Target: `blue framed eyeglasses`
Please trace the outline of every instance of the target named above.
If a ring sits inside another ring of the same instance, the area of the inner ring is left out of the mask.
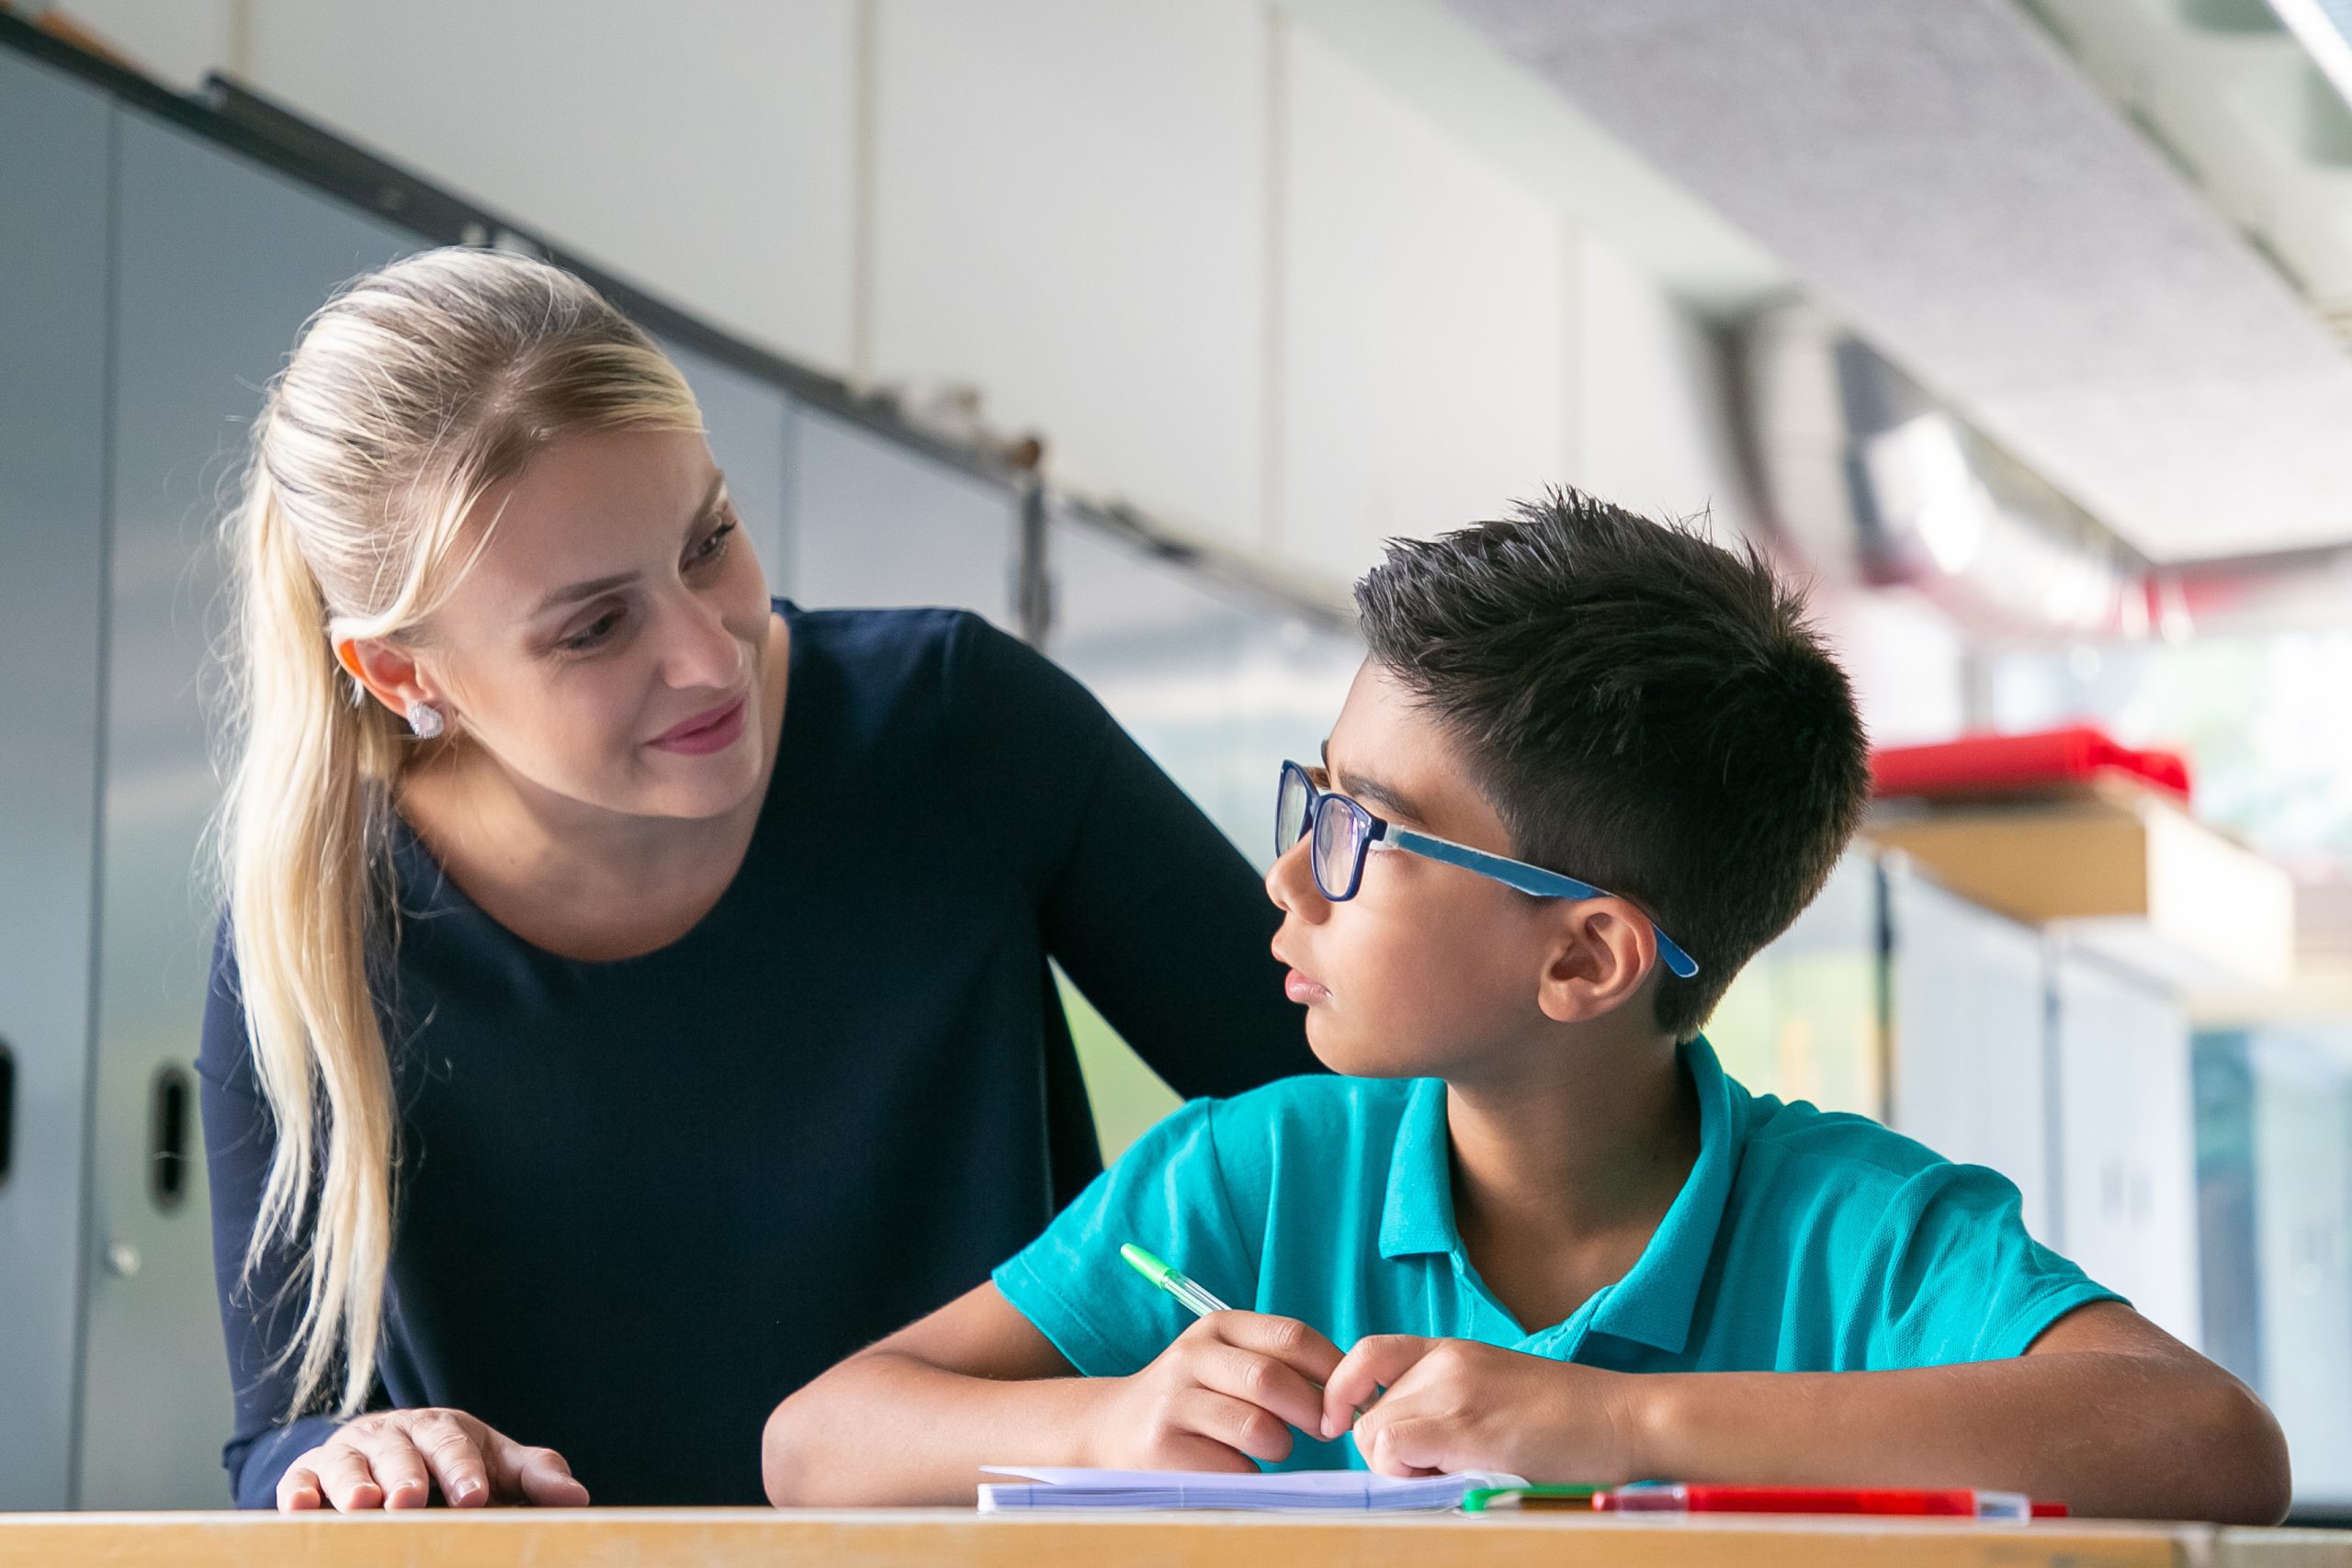
[[[1532,864],[1394,825],[1348,797],[1318,789],[1306,767],[1287,760],[1282,766],[1276,824],[1278,857],[1312,834],[1309,863],[1318,891],[1332,903],[1349,900],[1359,892],[1366,857],[1376,844],[1397,849],[1485,875],[1536,897],[1578,899],[1618,897],[1590,884]],[[1700,971],[1694,959],[1652,921],[1660,958],[1671,975],[1689,979]]]

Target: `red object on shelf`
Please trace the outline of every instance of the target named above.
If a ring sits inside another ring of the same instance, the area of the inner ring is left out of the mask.
[[[2187,801],[2191,792],[2187,761],[2176,752],[2124,748],[2096,728],[2077,727],[2029,734],[1973,736],[1944,743],[1881,749],[1872,752],[1873,791],[1879,797],[1969,795],[2018,792],[2085,782],[2102,775],[2119,774],[2164,789]]]

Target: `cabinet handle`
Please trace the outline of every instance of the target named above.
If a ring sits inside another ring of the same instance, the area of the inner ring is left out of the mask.
[[[190,1094],[187,1073],[176,1064],[167,1063],[157,1068],[152,1088],[149,1181],[152,1201],[158,1210],[168,1212],[177,1208],[185,1199],[187,1182],[187,1140]]]
[[[12,1169],[16,1075],[15,1057],[6,1039],[0,1039],[0,1190],[5,1190]]]

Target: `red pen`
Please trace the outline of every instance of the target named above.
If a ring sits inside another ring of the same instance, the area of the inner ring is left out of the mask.
[[[1802,1487],[1663,1483],[1640,1483],[1595,1495],[1595,1508],[1625,1513],[1746,1513],[1948,1517],[2006,1520],[2066,1517],[2065,1504],[2036,1502],[2024,1494],[1962,1488],[1950,1489]]]

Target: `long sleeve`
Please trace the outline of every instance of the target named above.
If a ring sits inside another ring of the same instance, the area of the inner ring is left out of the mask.
[[[249,1278],[243,1263],[257,1215],[274,1142],[274,1127],[251,1063],[233,953],[224,919],[216,947],[197,1067],[210,1187],[216,1278],[234,1397],[235,1426],[222,1454],[236,1504],[243,1508],[272,1507],[277,1483],[289,1461],[323,1439],[339,1424],[329,1416],[284,1420],[292,1394],[292,1371],[278,1364],[294,1325],[300,1319],[305,1280],[283,1246],[268,1250]]]
[[[970,788],[1035,849],[1041,926],[1048,950],[1114,1028],[1181,1096],[1227,1097],[1283,1077],[1320,1070],[1306,1042],[1303,1011],[1287,1000],[1269,944],[1281,920],[1255,871],[1192,800],[1144,752],[1079,682],[1025,646],[973,617],[960,628],[950,677],[951,732],[970,759]]]

